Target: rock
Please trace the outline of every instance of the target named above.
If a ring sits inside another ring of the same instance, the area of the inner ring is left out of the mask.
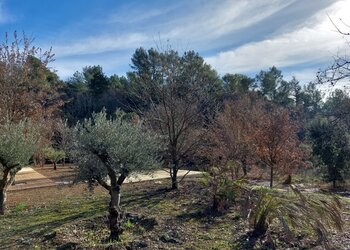
[[[180,244],[182,243],[182,240],[181,240],[179,235],[177,231],[170,231],[168,232],[163,234],[160,238],[161,241],[165,243],[169,243]]]
[[[144,228],[149,231],[155,229],[153,228],[159,224],[157,220],[155,219],[157,218],[145,218],[141,220],[140,220],[138,224]]]
[[[43,235],[43,239],[44,237],[43,241],[51,240],[52,239],[56,237],[57,233],[54,231],[52,232],[50,232]]]
[[[126,219],[133,223],[136,223],[142,219],[142,217],[141,217],[136,214],[126,213],[125,215],[125,219]]]
[[[21,238],[17,241],[20,242],[22,244],[27,245],[31,245],[32,243],[32,239],[30,238]]]

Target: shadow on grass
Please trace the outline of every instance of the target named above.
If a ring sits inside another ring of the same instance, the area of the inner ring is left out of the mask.
[[[80,211],[76,204],[61,204],[56,206],[51,209],[41,209],[37,211],[32,211],[32,214],[20,213],[5,215],[5,223],[0,226],[1,235],[0,240],[0,249],[11,249],[15,241],[23,237],[33,237],[37,238],[43,236],[43,234],[50,232],[63,225],[69,223],[71,223],[77,220],[84,219],[95,216],[107,211],[107,206],[103,204],[103,200],[95,200],[95,201],[82,204]],[[65,209],[61,209],[63,205]]]
[[[251,232],[248,233],[243,235],[238,239],[238,240],[240,247],[241,248],[247,250],[253,250],[255,246],[260,239],[261,238],[253,236]]]
[[[123,205],[123,206],[144,205],[145,203],[149,206],[155,205],[159,204],[159,202],[165,199],[170,199],[167,196],[168,193],[172,192],[172,190],[165,188],[159,188],[161,189],[151,190],[147,192],[132,194],[133,193],[128,193],[126,194],[126,198],[122,201]]]

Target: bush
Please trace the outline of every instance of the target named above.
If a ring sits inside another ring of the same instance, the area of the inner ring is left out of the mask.
[[[287,194],[279,192],[273,192],[265,188],[260,188],[256,196],[250,195],[248,199],[251,199],[249,203],[250,207],[245,207],[249,212],[248,219],[253,229],[253,235],[258,236],[265,235],[269,229],[271,224],[275,222],[279,222],[290,240],[294,239],[295,231],[299,230],[307,234],[311,232],[318,237],[319,241],[322,242],[326,249],[330,248],[328,241],[329,229],[334,228],[341,231],[343,226],[343,221],[341,215],[341,204],[338,198],[334,196],[330,197],[320,194],[311,194],[307,195],[302,193],[295,187],[291,186],[292,193]]]
[[[232,171],[234,171],[232,163],[221,167],[211,167],[208,172],[209,173],[204,174],[204,184],[209,187],[209,189],[213,198],[211,207],[213,212],[218,213],[223,213],[229,209],[229,208],[236,199],[244,188],[246,181],[245,179],[235,179],[232,174]]]

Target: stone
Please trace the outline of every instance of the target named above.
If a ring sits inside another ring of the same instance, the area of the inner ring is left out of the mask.
[[[181,240],[179,235],[177,231],[171,231],[164,233],[160,238],[160,239],[163,243],[167,243],[180,244],[182,243],[182,240]]]
[[[44,240],[43,241],[51,240],[52,239],[56,237],[57,233],[54,231],[52,232],[50,232],[43,235]]]

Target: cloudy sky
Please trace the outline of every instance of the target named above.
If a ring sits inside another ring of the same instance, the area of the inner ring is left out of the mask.
[[[273,65],[281,68],[287,79],[294,75],[304,83],[314,79],[317,70],[331,63],[334,55],[344,52],[347,45],[345,41],[332,24],[329,17],[341,27],[346,28],[339,19],[342,18],[343,22],[350,24],[350,0],[190,0],[157,0],[153,1],[135,0],[33,0],[29,1],[17,0],[0,0],[0,32],[24,31],[28,36],[35,37],[35,44],[45,48],[53,47],[56,61],[50,65],[65,79],[86,65],[101,65],[107,74],[123,74],[130,69],[130,58],[134,50],[141,46],[146,48],[155,47],[164,49],[169,46],[180,51],[194,50],[200,53],[220,74],[229,73],[243,73],[253,76],[262,69],[267,69]]]

